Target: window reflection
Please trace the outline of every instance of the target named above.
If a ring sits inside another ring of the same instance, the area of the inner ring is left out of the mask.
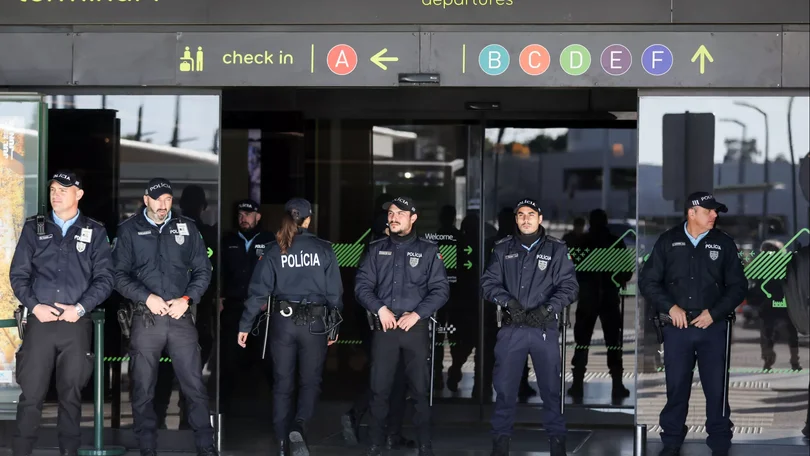
[[[212,403],[216,400],[217,377],[214,344],[216,310],[218,230],[219,122],[219,96],[192,95],[50,95],[44,98],[49,107],[49,169],[56,167],[71,168],[84,177],[86,193],[79,208],[92,217],[105,222],[111,241],[114,237],[117,224],[142,210],[144,189],[148,181],[155,177],[164,177],[172,182],[174,197],[172,211],[194,219],[208,247],[209,257],[215,269],[212,281],[197,308],[197,326],[203,361],[203,373]],[[128,374],[130,368],[127,341],[122,338],[116,312],[123,298],[114,292],[105,305],[105,395],[108,406],[105,418],[106,426],[127,428],[132,426]],[[188,429],[183,399],[176,384],[168,352],[163,354],[154,400],[160,428],[167,429]],[[43,425],[56,425],[56,403],[48,402],[43,413]],[[92,416],[92,381],[84,391],[84,417]],[[83,425],[92,426],[92,420],[85,420]]]
[[[639,263],[643,261],[662,232],[682,222],[683,201],[664,196],[703,189],[710,191],[730,209],[718,218],[718,227],[733,237],[739,249],[749,283],[748,296],[736,309],[737,319],[732,332],[731,363],[729,378],[729,400],[736,441],[798,436],[807,415],[808,356],[808,337],[798,335],[787,314],[783,289],[787,262],[797,250],[810,244],[808,225],[808,202],[799,185],[799,162],[810,151],[810,135],[806,127],[810,119],[810,101],[808,97],[651,97],[641,97],[639,117]],[[642,300],[639,307],[641,331],[638,366],[639,377],[638,424],[647,424],[651,439],[657,440],[659,414],[665,402],[664,367],[655,335]],[[699,156],[685,152],[688,172],[682,182],[668,180],[666,174],[671,172],[667,144],[677,137],[668,127],[664,117],[688,113],[711,113],[714,136],[696,137],[689,147],[707,152]],[[702,440],[707,436],[702,428],[706,419],[702,405],[690,407],[687,423],[689,439]],[[693,404],[703,404],[703,393],[695,378],[691,398]],[[708,171],[707,178],[701,177],[700,167]]]
[[[512,128],[507,125],[502,128],[486,128],[484,152],[486,214],[485,251],[489,252],[495,241],[514,233],[513,205],[524,197],[536,198],[540,203],[544,218],[543,225],[549,234],[566,241],[576,265],[581,288],[603,291],[595,294],[581,293],[579,301],[571,305],[566,339],[566,402],[571,403],[629,406],[633,404],[632,359],[626,355],[634,351],[635,298],[632,292],[635,267],[629,259],[635,247],[636,177],[636,129],[572,128]],[[534,368],[528,359],[518,396],[522,402],[540,403],[535,386]],[[590,224],[591,212],[597,208],[607,212],[605,232]],[[595,261],[598,252],[593,251],[597,238],[610,241],[603,247],[611,261]],[[497,328],[485,329],[488,353],[491,358]]]

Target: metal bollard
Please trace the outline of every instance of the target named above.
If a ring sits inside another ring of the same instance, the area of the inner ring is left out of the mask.
[[[634,456],[646,456],[647,430],[647,424],[638,424],[635,426],[634,447]]]
[[[127,452],[126,448],[118,446],[104,447],[104,440],[103,436],[104,426],[104,408],[103,381],[104,359],[104,334],[105,314],[103,309],[98,309],[91,313],[92,319],[94,323],[95,333],[94,351],[95,355],[94,380],[94,448],[80,448],[77,453],[81,456],[122,456]]]

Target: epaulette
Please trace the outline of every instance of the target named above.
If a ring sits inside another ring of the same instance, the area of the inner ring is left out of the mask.
[[[436,241],[421,237],[416,238],[426,243],[434,245],[438,245],[438,242]]]
[[[138,214],[136,213],[124,220],[119,223],[118,226],[121,226],[130,221],[134,219]]]
[[[374,240],[369,243],[369,245],[373,245],[374,244],[379,243],[389,238],[385,237],[381,237],[381,238]]]
[[[36,215],[32,216],[31,216],[25,219],[25,222],[35,222],[37,217]]]
[[[181,215],[178,216],[178,219],[183,219],[189,222],[194,223],[196,224],[195,220],[187,216],[185,216],[181,214]]]
[[[85,216],[86,219],[98,225],[103,228],[104,228],[104,224],[101,222],[89,217]]]
[[[495,244],[495,245],[499,245],[512,240],[513,236],[511,235],[507,235],[507,236],[503,238],[496,241]]]
[[[551,241],[559,243],[565,245],[566,243],[562,240],[558,238],[551,236],[547,236],[547,239]]]

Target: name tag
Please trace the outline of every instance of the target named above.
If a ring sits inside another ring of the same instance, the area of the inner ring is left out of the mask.
[[[39,240],[47,240],[52,238],[53,236],[52,234],[48,234],[48,235],[39,236],[38,239]]]
[[[188,236],[189,234],[188,227],[187,229],[187,224],[183,223],[178,223],[177,226],[178,230],[180,235]]]
[[[92,239],[92,229],[87,228],[83,228],[81,231],[80,237],[79,241],[86,243],[90,243]]]
[[[392,255],[392,251],[379,251],[378,255],[383,255],[390,256]]]
[[[507,255],[503,258],[506,259],[513,259],[518,257],[520,255],[516,253],[514,254]]]
[[[139,231],[138,234],[140,236],[149,235],[152,233],[149,231]]]
[[[675,247],[687,246],[686,245],[686,243],[684,242],[675,242],[670,246]]]

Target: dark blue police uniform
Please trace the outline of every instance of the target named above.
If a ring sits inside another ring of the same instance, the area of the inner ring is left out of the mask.
[[[730,408],[724,404],[727,318],[746,297],[747,283],[734,239],[719,229],[711,229],[694,245],[687,234],[685,221],[662,234],[656,243],[639,276],[639,288],[642,295],[654,312],[667,314],[675,304],[687,312],[687,323],[699,316],[702,311],[708,309],[713,321],[708,328],[702,329],[691,325],[682,330],[670,324],[663,327],[664,359],[666,371],[667,403],[660,415],[661,437],[667,451],[676,451],[683,444],[687,429],[685,425],[692,386],[693,370],[697,361],[701,383],[706,397],[707,445],[718,454],[726,454],[731,444],[733,424],[730,419]]]
[[[113,276],[109,242],[105,228],[101,223],[79,213],[74,220],[61,222],[51,214],[31,217],[26,220],[12,259],[9,276],[12,289],[16,297],[29,312],[23,343],[17,354],[17,381],[22,390],[17,407],[16,428],[13,439],[13,453],[22,456],[31,454],[41,420],[42,406],[48,391],[53,370],[55,365],[59,410],[57,425],[59,432],[59,443],[62,454],[76,455],[81,442],[81,391],[91,377],[94,369],[94,355],[91,351],[92,322],[90,312],[105,301],[113,291]],[[85,314],[73,324],[67,321],[39,322],[32,312],[37,305],[54,306],[55,302],[66,306],[80,304]],[[71,173],[61,172],[54,179],[64,186],[73,185],[76,176]],[[65,233],[59,224],[70,224]]]
[[[546,234],[541,225],[536,241],[530,246],[523,245],[518,237],[508,236],[496,243],[489,265],[481,278],[481,285],[485,299],[505,308],[515,301],[527,312],[538,311],[544,307],[550,316],[543,327],[533,327],[527,324],[504,325],[497,334],[493,380],[497,396],[491,424],[493,437],[510,436],[512,432],[519,384],[527,356],[531,355],[536,375],[539,392],[543,403],[543,424],[550,436],[562,438],[566,433],[565,421],[560,412],[560,357],[558,316],[576,299],[579,287],[575,277],[574,265],[563,242]]]
[[[274,233],[258,230],[247,232],[230,233],[223,238],[221,249],[221,267],[223,283],[222,289],[223,307],[220,316],[220,404],[226,404],[235,387],[235,382],[241,369],[248,364],[250,360],[246,353],[236,342],[239,331],[239,323],[245,308],[244,304],[248,296],[248,287],[256,265],[275,239]],[[250,349],[259,348],[259,355],[262,349],[249,344]],[[263,335],[260,342],[264,342]]]
[[[372,447],[375,451],[383,445],[385,438],[385,425],[389,412],[389,400],[400,357],[403,358],[411,396],[415,403],[414,423],[418,430],[421,455],[428,452],[431,444],[431,424],[429,396],[431,367],[429,363],[431,343],[429,319],[449,300],[449,284],[445,268],[436,243],[419,237],[413,231],[406,236],[392,235],[372,242],[358,268],[355,280],[355,294],[358,301],[364,308],[376,315],[384,305],[399,319],[405,312],[416,312],[421,319],[407,332],[398,328],[386,331],[375,331],[372,344],[372,361],[370,382],[372,393],[370,409],[372,418],[370,431]]]
[[[157,442],[157,417],[153,403],[161,352],[166,349],[172,361],[173,368],[186,402],[189,424],[194,431],[196,447],[201,454],[213,454],[213,430],[211,426],[207,392],[202,379],[201,354],[193,315],[195,303],[199,302],[211,281],[212,269],[202,237],[193,220],[182,216],[178,217],[169,212],[165,221],[160,226],[148,219],[145,209],[120,224],[113,249],[117,292],[134,303],[130,343],[132,398],[134,429],[142,452],[155,451]],[[167,301],[187,296],[189,300],[189,310],[177,320],[168,315],[154,315],[145,304],[151,293]]]
[[[273,397],[273,424],[276,436],[283,449],[284,441],[289,437],[291,445],[298,444],[303,451],[305,446],[301,445],[308,423],[311,419],[321,390],[322,373],[327,351],[327,328],[325,319],[330,308],[339,310],[343,308],[342,298],[343,288],[337,258],[329,242],[299,228],[287,252],[283,254],[277,241],[270,243],[256,265],[249,285],[248,296],[239,326],[240,332],[250,333],[256,317],[270,297],[274,298],[269,331],[274,374]],[[300,220],[310,216],[311,206],[303,200],[295,199],[287,203],[288,213],[293,206],[299,209]],[[296,361],[299,368],[300,378],[297,408],[293,409],[293,396],[296,385]]]

